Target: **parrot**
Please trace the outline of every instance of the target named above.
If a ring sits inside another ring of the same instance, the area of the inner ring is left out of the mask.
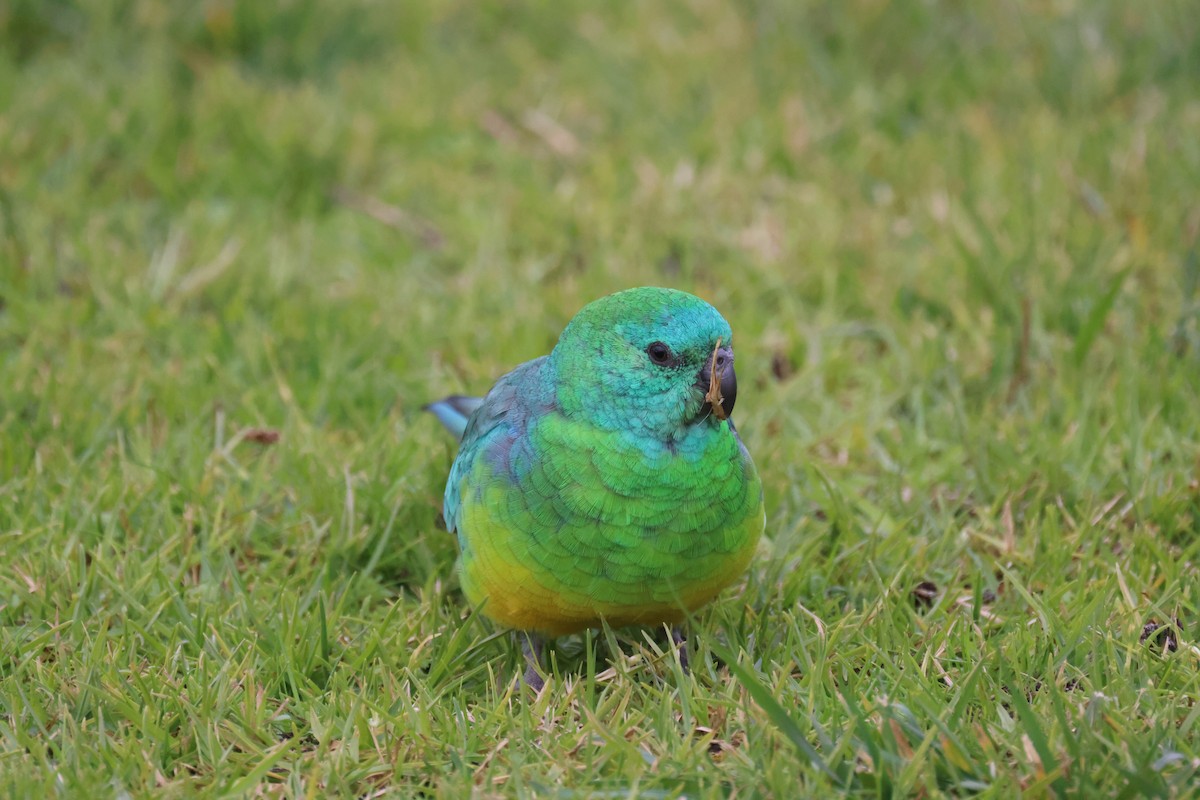
[[[536,692],[544,687],[542,656],[547,639],[600,627],[669,625],[684,670],[689,669],[686,643],[680,625],[690,613],[709,602],[746,572],[765,528],[762,484],[752,459],[730,417],[737,394],[731,327],[713,306],[692,294],[669,288],[641,287],[618,292],[587,303],[567,324],[550,354],[525,362],[497,380],[485,397],[450,396],[424,406],[461,441],[444,490],[442,517],[460,546],[456,569],[465,598],[496,624],[518,631],[526,667],[521,679]]]

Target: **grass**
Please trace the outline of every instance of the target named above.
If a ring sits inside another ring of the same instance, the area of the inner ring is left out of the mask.
[[[13,796],[554,796],[1191,796],[1200,773],[1200,401],[1200,94],[1200,29],[1189,4],[828,2],[533,4],[95,0],[15,0],[0,10],[0,791]],[[766,483],[769,539],[743,585],[698,617],[690,678],[654,632],[606,631],[557,643],[552,689],[534,700],[510,691],[518,648],[465,607],[454,577],[455,542],[434,525],[453,444],[418,406],[447,392],[480,392],[510,366],[548,351],[567,319],[590,298],[638,284],[669,284],[710,298],[735,327],[741,380],[737,420]]]

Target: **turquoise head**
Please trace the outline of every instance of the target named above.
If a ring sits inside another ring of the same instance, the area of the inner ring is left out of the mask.
[[[582,416],[601,428],[645,434],[664,441],[680,438],[697,425],[717,425],[731,413],[736,393],[731,327],[715,308],[696,296],[673,289],[646,287],[619,292],[594,301],[582,309],[565,328],[549,360],[557,380],[557,401],[564,414]],[[710,383],[720,387],[720,401],[709,393]]]

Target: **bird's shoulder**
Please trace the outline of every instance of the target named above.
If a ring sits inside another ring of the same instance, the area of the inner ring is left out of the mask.
[[[498,379],[469,420],[460,445],[460,452],[467,452],[486,440],[499,428],[514,428],[522,431],[537,413],[544,413],[552,403],[552,397],[543,375],[547,358],[543,356],[520,365]]]

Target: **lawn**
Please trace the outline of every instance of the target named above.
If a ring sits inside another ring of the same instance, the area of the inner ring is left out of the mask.
[[[0,793],[23,797],[336,796],[714,797],[1193,796],[1200,772],[1200,17],[1185,0],[997,3],[778,0],[599,3],[75,0],[11,0],[0,5]],[[661,631],[613,630],[558,641],[548,689],[536,698],[511,687],[521,659],[516,642],[467,608],[454,575],[456,544],[436,523],[455,443],[420,406],[447,393],[481,393],[510,366],[545,353],[580,306],[608,292],[643,284],[676,286],[708,298],[734,326],[741,383],[735,418],[766,485],[767,538],[745,581],[693,620],[693,674],[683,675]]]

